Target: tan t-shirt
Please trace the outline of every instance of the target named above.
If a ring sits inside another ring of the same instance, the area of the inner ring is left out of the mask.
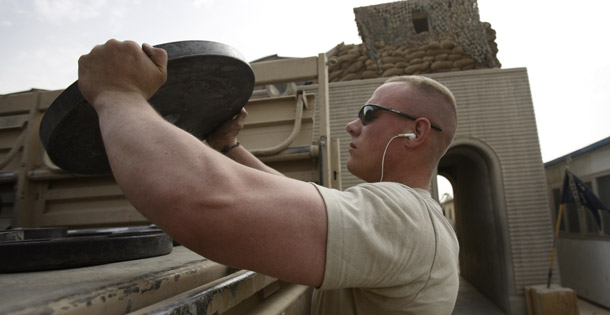
[[[458,290],[458,258],[459,246],[453,229],[443,215],[439,204],[432,199],[429,192],[421,189],[413,189],[400,183],[365,183],[342,191],[316,186],[326,203],[328,222],[327,254],[324,280],[319,290],[315,290],[312,302],[312,314],[432,314],[436,315],[451,314],[455,304]]]

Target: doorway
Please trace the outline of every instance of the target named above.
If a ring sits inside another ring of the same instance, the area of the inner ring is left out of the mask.
[[[453,199],[455,210],[455,229],[460,245],[460,254],[459,259],[461,277],[467,281],[490,300],[504,311],[510,313],[510,300],[509,296],[514,294],[514,284],[512,278],[512,264],[510,258],[510,250],[503,197],[503,188],[499,162],[493,151],[484,144],[473,141],[464,142],[453,145],[439,163],[438,174],[446,178],[451,184],[454,194]]]

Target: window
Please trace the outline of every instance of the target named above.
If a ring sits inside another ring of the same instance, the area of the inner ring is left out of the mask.
[[[568,227],[568,231],[572,233],[580,233],[581,229],[580,228],[580,223],[579,216],[577,208],[578,208],[576,204],[574,203],[566,203],[564,207],[565,212],[566,211]]]
[[[426,13],[422,11],[414,11],[412,14],[412,20],[415,32],[418,34],[429,31],[428,17]]]
[[[595,234],[599,234],[601,222],[598,224],[593,214],[593,211],[598,212],[598,210],[597,209],[593,210],[589,209],[590,208],[583,207],[583,211],[585,211],[586,222],[587,226],[587,231],[590,233]]]
[[[610,207],[610,175],[605,175],[597,178],[597,196],[600,200],[607,208]],[[600,212],[604,235],[610,235],[610,211],[601,210]]]
[[[592,211],[584,206],[580,207],[575,203],[565,203],[563,211],[562,220],[560,226],[560,231],[572,234],[579,234],[582,236],[610,236],[610,211],[594,209],[599,216],[600,221],[599,225]],[[610,207],[610,175],[606,175],[594,179],[596,185],[593,185],[593,181],[584,182],[585,185],[594,192],[594,193],[606,207]],[[557,188],[552,190],[554,205],[554,215],[553,228],[555,228],[561,197],[561,188]]]
[[[597,212],[597,209],[592,210],[588,208],[583,206],[581,208],[584,213],[584,220],[586,227],[586,232],[588,233],[595,234],[599,234],[600,229],[599,228],[598,224],[594,216],[593,215],[593,211]],[[594,191],[592,185],[592,181],[588,181],[583,183],[592,191]]]
[[[610,212],[606,211],[600,211],[601,213],[601,218],[603,229],[604,234],[610,236]]]

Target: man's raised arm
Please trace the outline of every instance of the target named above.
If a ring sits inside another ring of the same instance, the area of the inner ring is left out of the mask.
[[[256,271],[288,281],[315,286],[321,285],[325,266],[327,226],[325,206],[322,198],[313,185],[285,177],[269,174],[235,162],[205,145],[195,137],[167,122],[146,102],[165,81],[167,58],[165,51],[147,46],[141,47],[133,42],[120,42],[112,40],[97,47],[79,60],[79,88],[98,113],[102,136],[114,176],[125,195],[138,211],[181,243],[208,258],[227,265]]]

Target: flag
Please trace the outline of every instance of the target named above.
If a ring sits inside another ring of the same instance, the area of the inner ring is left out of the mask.
[[[601,219],[597,210],[605,210],[610,211],[584,183],[577,177],[567,170],[565,171],[561,200],[560,203],[574,203],[582,205],[588,208],[592,213],[596,221],[599,228],[601,229]]]

